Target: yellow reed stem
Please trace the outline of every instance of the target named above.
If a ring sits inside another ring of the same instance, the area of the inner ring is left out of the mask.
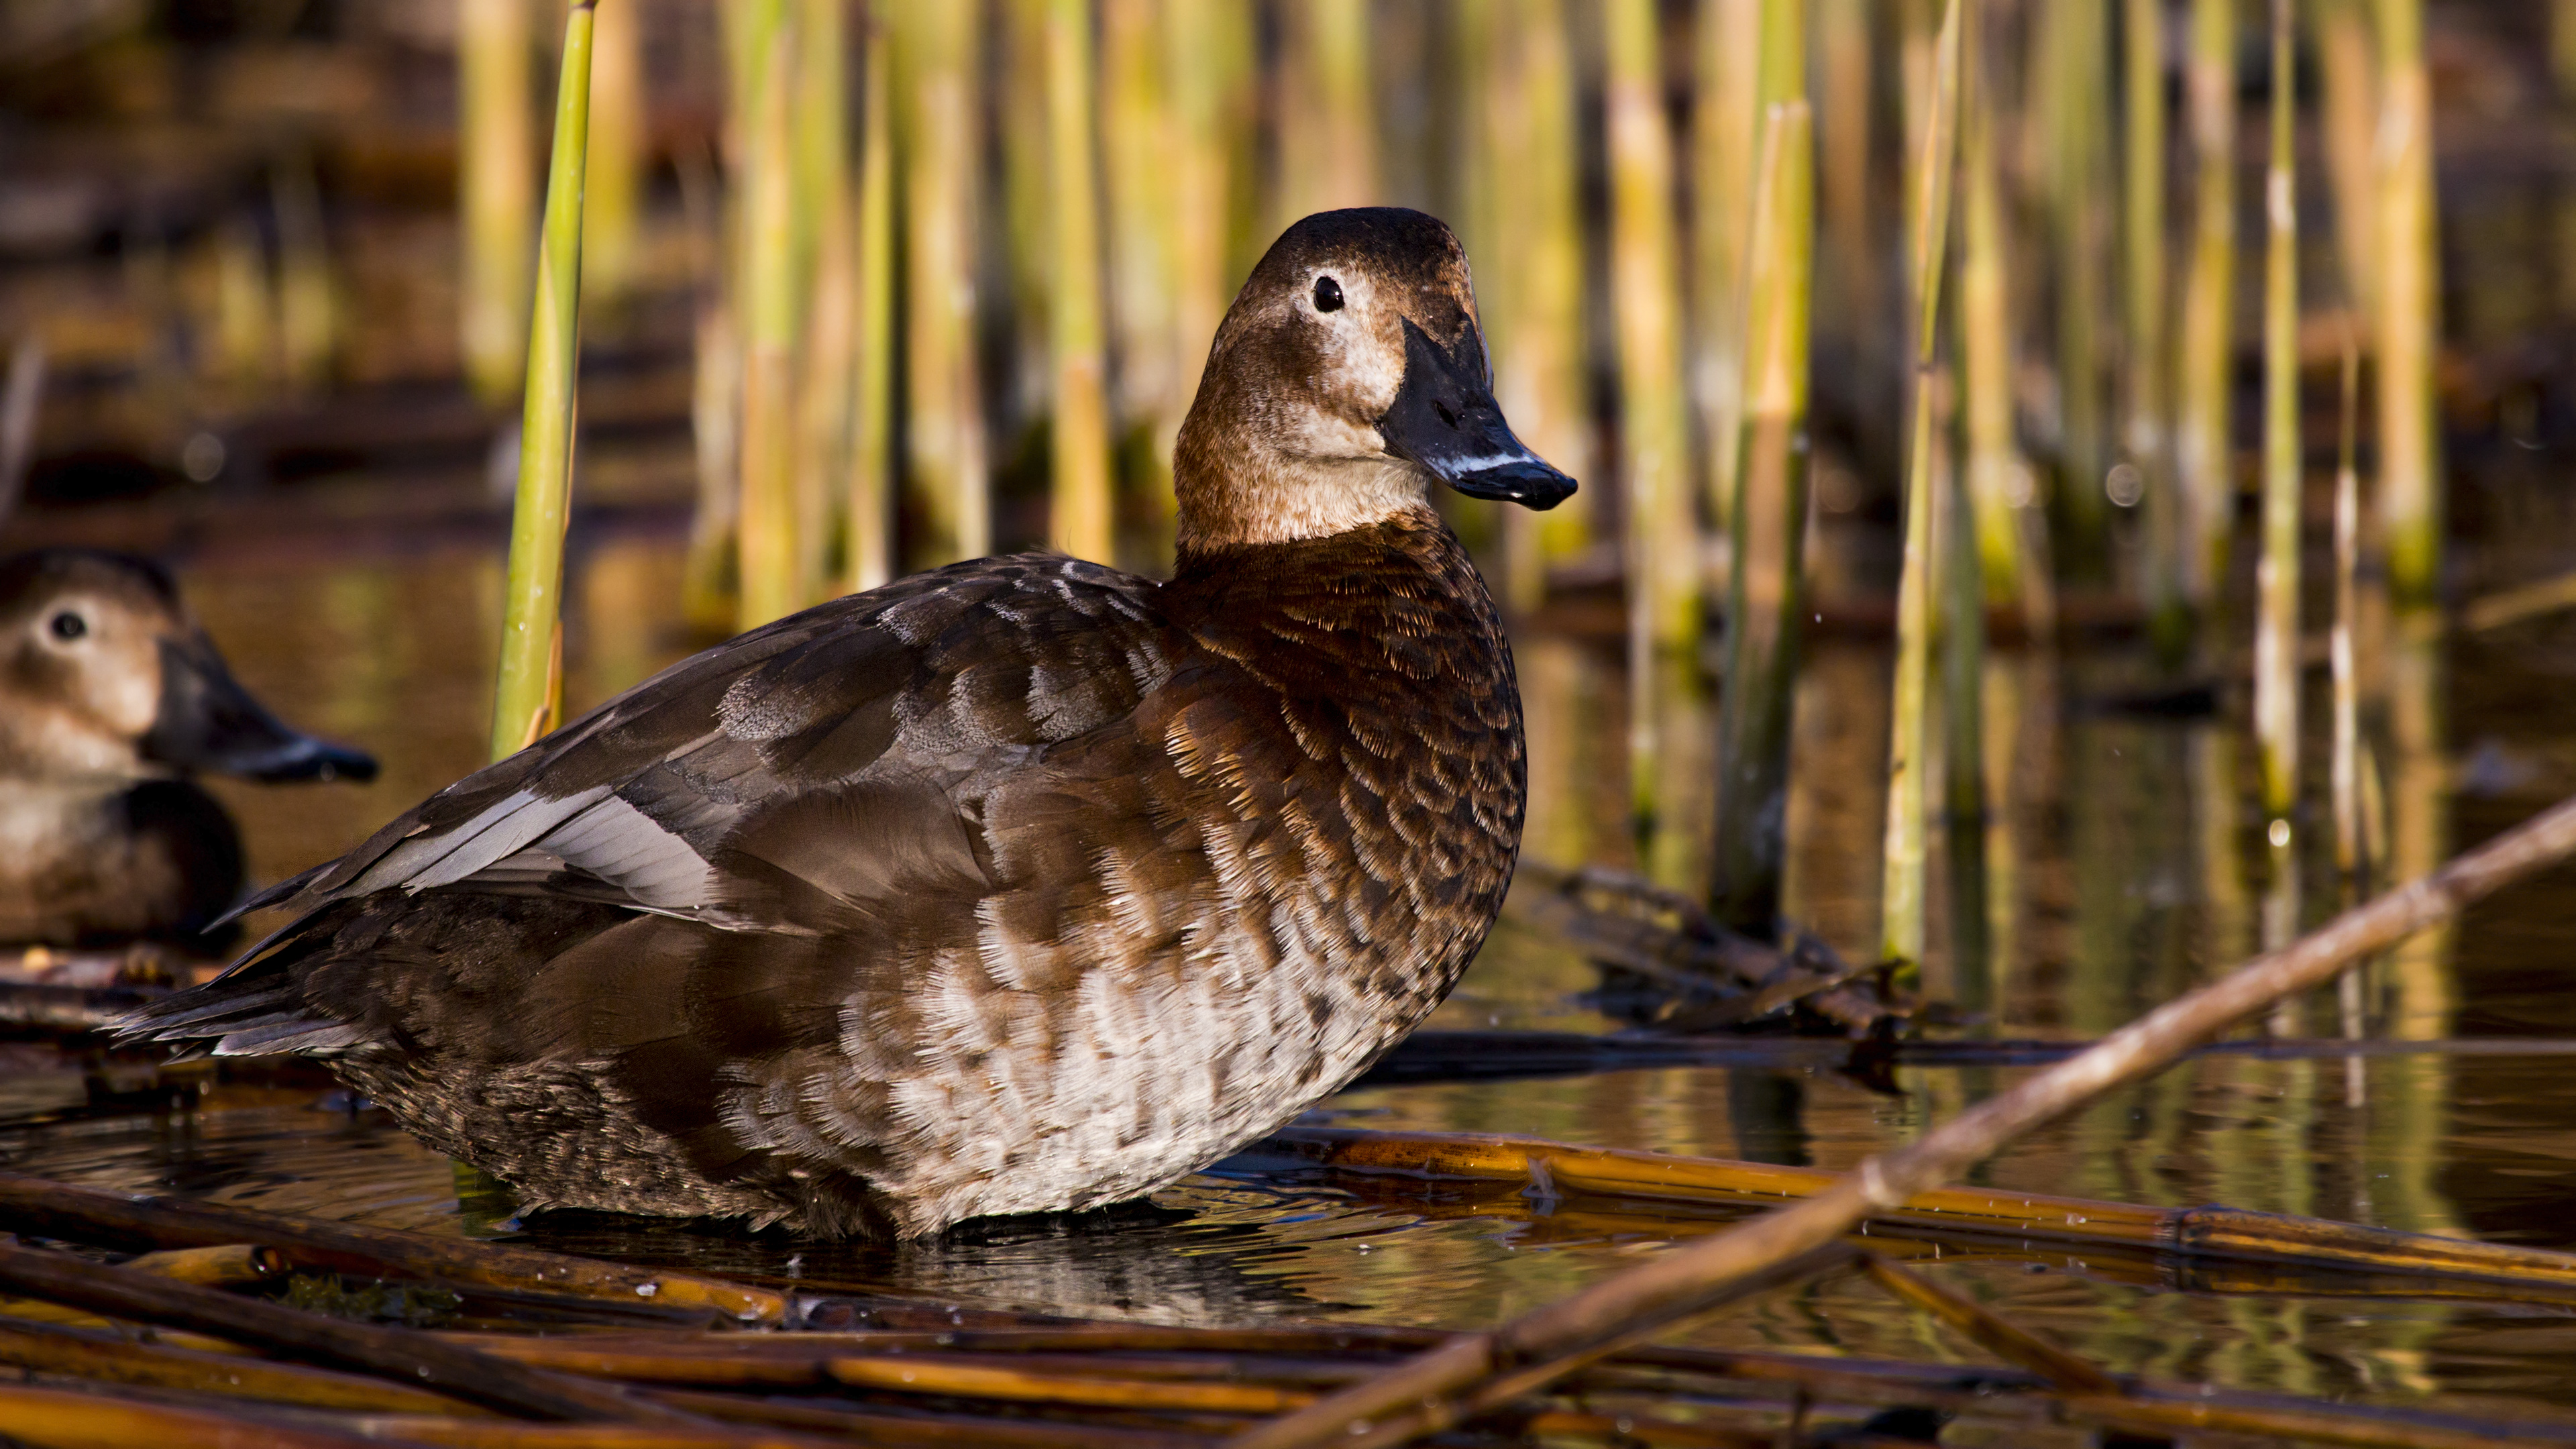
[[[1376,108],[1369,67],[1371,22],[1368,0],[1302,0],[1281,10],[1284,72],[1279,83],[1284,112],[1279,123],[1280,175],[1275,231],[1312,212],[1381,202],[1378,170]]]
[[[2021,528],[2016,509],[2031,502],[2028,478],[2016,446],[2010,307],[1998,131],[2000,120],[1983,4],[1971,8],[1965,20],[1961,88],[1961,195],[1963,242],[1960,300],[1963,410],[1967,452],[1966,495],[1973,512],[1975,545],[1987,604],[2013,604],[2024,592]]]
[[[799,252],[791,275],[800,292],[801,368],[796,380],[795,420],[798,431],[793,490],[794,608],[815,602],[832,590],[833,517],[840,508],[851,443],[856,312],[857,264],[849,168],[846,0],[796,0],[798,29],[793,106],[794,206]]]
[[[2235,492],[2231,456],[2230,386],[2232,378],[2236,224],[2235,185],[2235,0],[2192,0],[2186,77],[2187,111],[2196,165],[2193,236],[2178,355],[2176,461],[2184,520],[2181,581],[2186,600],[2198,610],[2213,607],[2224,583]]]
[[[861,146],[856,203],[855,345],[846,556],[848,587],[855,592],[877,587],[893,577],[893,460],[891,456],[896,352],[895,323],[895,188],[888,27],[881,0],[867,0],[861,12],[863,85]]]
[[[1805,48],[1799,0],[1767,0],[1765,16],[1765,91],[1780,90],[1790,98],[1767,104],[1747,271],[1746,375],[1727,617],[1728,660],[1718,726],[1718,792],[1712,913],[1723,925],[1766,938],[1774,933],[1787,851],[1785,829],[1795,682],[1805,586],[1802,557],[1806,521],[1806,439],[1815,237],[1812,120],[1802,89]]]
[[[2276,854],[2288,843],[2288,820],[2299,795],[2299,616],[2302,453],[2300,429],[2298,228],[2296,198],[2296,72],[2291,0],[2272,0],[2272,96],[2266,194],[2267,235],[2263,348],[2264,421],[2261,552],[2257,570],[2258,615],[2255,645],[2255,716],[2264,809],[2271,821]]]
[[[906,235],[908,486],[919,515],[923,566],[982,556],[992,550],[987,449],[976,344],[978,227],[976,197],[982,161],[982,113],[977,84],[981,29],[974,6],[903,0],[892,7],[899,161]]]
[[[1484,105],[1491,208],[1480,302],[1493,355],[1497,399],[1519,433],[1538,453],[1579,478],[1593,478],[1594,460],[1584,392],[1584,277],[1573,68],[1564,0],[1499,0],[1486,37],[1491,57]],[[1516,608],[1533,608],[1543,600],[1547,565],[1576,555],[1593,542],[1593,491],[1548,512],[1506,511],[1507,589]]]
[[[1088,0],[1047,0],[1044,29],[1047,113],[1050,133],[1048,195],[1052,220],[1053,304],[1051,320],[1054,396],[1049,544],[1075,557],[1114,563],[1114,547],[1104,350],[1091,17]]]
[[[2368,892],[2369,855],[2362,805],[2362,762],[2359,720],[2360,687],[2356,646],[2359,605],[2358,566],[2360,531],[2359,481],[2355,457],[2360,361],[2357,340],[2348,329],[2343,339],[2338,460],[2334,508],[2334,614],[2329,648],[2332,685],[2331,787],[2337,868],[2346,883],[2347,904]]]
[[[2056,257],[2056,343],[2061,401],[2060,502],[2072,562],[2096,571],[2106,562],[2104,382],[2101,339],[2107,218],[2104,189],[2109,168],[2110,46],[2106,0],[2064,0],[2041,9],[2043,72],[2033,78],[2044,88],[2045,108],[2039,120],[2051,161],[2048,183]]]
[[[1119,483],[1154,517],[1172,508],[1170,445],[1189,399],[1178,390],[1175,266],[1179,173],[1188,139],[1176,102],[1177,81],[1166,62],[1165,19],[1173,7],[1156,0],[1103,0],[1101,7],[1100,124],[1107,280],[1106,323],[1116,360],[1110,412]],[[1181,63],[1201,66],[1206,61],[1190,56]]]
[[[796,271],[794,104],[800,48],[796,16],[786,0],[752,0],[745,41],[754,62],[747,70],[748,127],[739,187],[743,346],[743,372],[737,537],[741,628],[767,623],[803,606],[807,590],[796,545],[795,361],[800,307]]]
[[[1712,525],[1722,536],[1728,527],[1736,486],[1736,452],[1731,443],[1739,431],[1743,364],[1743,276],[1760,121],[1761,0],[1700,0],[1697,21],[1693,181],[1700,201],[1695,218],[1693,268],[1694,334],[1691,372],[1700,428],[1708,443],[1707,511]]]
[[[2366,318],[2376,315],[2378,283],[2374,158],[2379,109],[2372,23],[2365,0],[2320,0],[2312,9],[2322,93],[2319,107],[2326,174],[2334,200],[2336,241],[2346,300]]]
[[[531,220],[534,185],[531,101],[531,22],[528,0],[461,0],[458,16],[460,201],[463,265],[460,305],[461,349],[466,378],[485,405],[498,408],[519,392],[528,338]]]
[[[587,148],[589,68],[594,8],[590,0],[575,0],[567,17],[537,279],[537,296],[527,344],[528,371],[490,750],[494,760],[513,754],[550,730],[560,719],[562,666],[561,609],[563,554],[575,428],[584,172]]]
[[[1909,130],[1920,137],[1908,165],[1907,209],[1913,219],[1908,277],[1913,329],[1912,414],[1905,503],[1904,549],[1898,596],[1898,651],[1893,689],[1888,796],[1881,898],[1881,955],[1907,968],[1918,967],[1924,958],[1928,898],[1925,883],[1930,674],[1934,619],[1937,432],[1934,388],[1939,296],[1947,249],[1961,59],[1962,0],[1947,0],[1918,117],[1909,119]]]
[[[1820,0],[1817,19],[1819,80],[1821,236],[1830,251],[1839,314],[1834,323],[1865,350],[1880,338],[1872,212],[1870,204],[1872,120],[1874,107],[1872,11],[1870,0]]]
[[[2432,139],[2431,85],[2423,57],[2423,0],[2376,0],[2382,77],[2378,142],[2379,282],[2377,344],[2380,498],[2386,533],[2391,591],[2402,611],[2430,604],[2439,592],[2443,515],[2435,375],[2439,346],[2439,265]]]
[[[592,101],[584,219],[584,300],[594,310],[623,305],[635,288],[641,263],[641,203],[649,146],[649,103],[645,94],[640,7],[634,3],[611,3],[597,13],[593,49]]]
[[[2179,637],[2182,533],[2182,512],[2172,472],[2167,297],[2167,117],[2163,76],[2164,32],[2163,0],[2122,0],[2123,132],[2121,251],[2125,345],[2122,373],[2122,449],[2129,475],[2112,483],[2115,500],[2143,506],[2145,519],[2141,590],[2163,645],[2170,650]]]

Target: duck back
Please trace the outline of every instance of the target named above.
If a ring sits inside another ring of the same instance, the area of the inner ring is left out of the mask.
[[[1490,927],[1509,879],[1524,806],[1522,727],[1508,650],[1490,597],[1447,528],[1423,508],[1329,538],[1192,552],[1163,585],[1047,554],[975,561],[819,607],[685,661],[528,750],[440,793],[348,856],[261,898],[298,914],[217,984],[155,1005],[133,1029],[235,1052],[315,1052],[427,1142],[516,1184],[526,1205],[744,1217],[824,1233],[928,1234],[967,1216],[1089,1207],[1146,1192],[1272,1130],[1360,1072],[1443,997]]]

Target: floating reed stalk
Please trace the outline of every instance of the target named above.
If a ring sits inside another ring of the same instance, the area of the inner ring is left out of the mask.
[[[2457,915],[2464,906],[2576,855],[2576,799],[2570,799],[2415,882],[2341,916],[2301,941],[2151,1012],[2075,1058],[2037,1073],[1897,1150],[1873,1156],[1818,1195],[1680,1248],[1484,1334],[1463,1335],[1370,1381],[1235,1437],[1231,1449],[1288,1449],[1292,1446],[1397,1444],[1444,1427],[1501,1382],[1522,1393],[1543,1386],[1623,1345],[1737,1297],[1750,1282],[1772,1283],[1782,1263],[1806,1262],[1874,1211],[1885,1211],[1983,1160],[2018,1136],[2162,1069],[2191,1047],[2274,1002],[2320,984],[2350,963]]]
[[[1044,39],[1049,131],[1049,200],[1053,265],[1051,348],[1053,368],[1052,477],[1049,535],[1050,546],[1078,558],[1115,563],[1103,324],[1097,149],[1094,133],[1092,18],[1088,0],[1046,0]]]
[[[2270,150],[2265,190],[2267,227],[2263,339],[2264,435],[2261,551],[2257,569],[2258,614],[2255,647],[2255,725],[2260,754],[2261,800],[2277,847],[2283,845],[2299,793],[2300,587],[2302,451],[2299,381],[2299,302],[2297,197],[2295,36],[2291,0],[2272,0]]]
[[[857,270],[848,145],[847,0],[796,0],[792,151],[796,252],[791,275],[798,292],[799,349],[794,415],[797,431],[791,539],[798,609],[831,593],[835,516],[842,508],[852,429]]]
[[[1947,0],[1936,43],[1933,79],[1918,129],[1922,138],[1908,168],[1907,206],[1913,217],[1908,273],[1913,343],[1903,559],[1898,592],[1897,636],[1882,893],[1881,956],[1902,966],[1919,966],[1924,957],[1928,897],[1925,890],[1929,688],[1934,622],[1935,453],[1940,444],[1934,394],[1941,281],[1945,274],[1959,84],[1962,0]]]
[[[895,304],[895,186],[888,28],[880,0],[864,0],[859,13],[863,89],[860,157],[854,218],[856,255],[853,384],[846,561],[848,588],[858,592],[881,585],[893,577],[892,455],[896,351]]]
[[[600,11],[594,24],[589,142],[585,175],[583,294],[594,313],[621,308],[635,289],[642,261],[641,202],[649,151],[649,105],[645,92],[641,7],[634,3],[616,3]]]
[[[1708,441],[1707,495],[1709,520],[1722,537],[1730,525],[1738,460],[1732,442],[1739,432],[1744,344],[1744,272],[1761,117],[1762,0],[1700,0],[1697,27],[1693,178],[1696,195],[1693,272],[1694,332],[1690,370],[1702,434]]]
[[[138,1386],[245,1398],[312,1408],[383,1412],[454,1414],[463,1406],[449,1397],[379,1379],[283,1363],[265,1363],[237,1354],[217,1354],[66,1332],[26,1332],[0,1328],[0,1363],[27,1372]]]
[[[2118,1381],[2096,1365],[2042,1340],[1968,1299],[1951,1292],[1877,1254],[1863,1254],[1861,1264],[1866,1276],[1908,1305],[1934,1315],[2006,1361],[2041,1375],[2062,1392],[2116,1396],[2122,1392]]]
[[[2230,399],[2232,390],[2236,225],[2235,182],[2235,60],[2238,29],[2235,0],[2191,0],[2186,75],[2187,114],[2196,167],[2192,245],[2185,289],[2177,383],[2176,463],[2184,523],[2180,578],[2186,600],[2198,611],[2213,607],[2224,584],[2235,493],[2231,451]]]
[[[978,76],[982,26],[974,6],[906,3],[891,7],[899,108],[897,127],[905,220],[906,376],[910,475],[908,485],[920,519],[921,557],[910,562],[931,566],[987,554],[992,550],[987,450],[976,344],[978,229],[976,197],[983,156]]]
[[[593,2],[574,0],[566,21],[538,274],[538,294],[527,338],[528,368],[490,750],[494,760],[513,754],[553,728],[560,718],[562,679],[561,595],[576,411],[583,197]]]
[[[527,0],[462,0],[458,15],[460,202],[464,277],[460,305],[461,345],[466,379],[486,406],[500,408],[519,392],[529,333],[529,246],[534,187],[531,88],[531,14]]]
[[[2379,298],[2377,337],[2379,503],[2387,539],[2390,589],[2401,611],[2428,605],[2438,595],[2443,518],[2435,380],[2438,346],[2439,285],[2430,81],[2423,56],[2423,0],[2377,0],[2382,103],[2378,131]]]
[[[2179,638],[2181,510],[2172,475],[2167,332],[2167,123],[2164,78],[2164,0],[2122,0],[2123,176],[2122,270],[2124,333],[2122,446],[2131,475],[2119,483],[2115,500],[2144,505],[2146,521],[2141,593],[2168,652]]]
[[[1671,140],[1662,102],[1657,13],[1653,0],[1608,0],[1601,8],[1605,45],[1605,104],[1612,206],[1610,275],[1615,318],[1625,493],[1632,801],[1647,834],[1664,827],[1655,805],[1664,796],[1657,682],[1660,659],[1696,640],[1700,618],[1698,522],[1688,486],[1686,430],[1679,387],[1681,355],[1676,319],[1679,275],[1673,204]]]
[[[744,115],[749,119],[738,183],[743,369],[737,534],[741,628],[767,623],[801,607],[806,597],[796,540],[795,364],[799,325],[794,103],[801,48],[796,12],[788,0],[749,0],[745,17]]]
[[[1718,791],[1712,914],[1723,924],[1759,937],[1774,933],[1786,853],[1786,821],[1795,677],[1805,588],[1802,553],[1807,521],[1806,438],[1814,242],[1812,121],[1802,90],[1805,49],[1799,0],[1768,0],[1765,16],[1765,86],[1790,94],[1766,110],[1747,276],[1746,372],[1729,583],[1728,660],[1718,726]]]
[[[1497,399],[1521,437],[1541,455],[1579,478],[1593,475],[1592,442],[1584,392],[1584,277],[1573,69],[1564,0],[1501,0],[1485,36],[1492,51],[1484,105],[1492,220],[1484,244],[1491,258],[1479,299],[1493,353]],[[1514,606],[1529,610],[1543,601],[1548,565],[1579,555],[1593,540],[1592,494],[1583,494],[1547,513],[1505,510],[1506,586]]]
[[[2008,608],[2023,599],[2025,566],[2018,509],[2030,501],[2027,477],[2016,446],[2013,358],[1999,131],[2001,119],[1992,43],[1982,6],[1972,5],[1965,21],[1961,82],[1960,199],[1963,239],[1958,315],[1961,335],[1962,406],[1966,447],[1965,494],[1972,512],[1975,549],[1985,605]]]

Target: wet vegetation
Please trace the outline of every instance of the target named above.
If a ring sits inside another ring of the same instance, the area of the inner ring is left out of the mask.
[[[97,1027],[212,964],[163,946],[28,947],[0,970],[0,1360],[0,1431],[25,1442],[1202,1444],[2576,1442],[2576,1237],[2567,1230],[2569,951],[2576,512],[2565,503],[2576,6],[2441,0],[827,0],[160,4],[64,0],[0,16],[0,545],[109,545],[163,556],[259,696],[383,759],[383,777],[287,795],[213,781],[266,881],[342,852],[415,799],[703,643],[917,567],[1038,544],[1151,571],[1171,550],[1170,447],[1231,288],[1282,225],[1318,208],[1398,202],[1448,218],[1473,256],[1500,401],[1527,441],[1586,485],[1554,514],[1453,514],[1513,613],[1534,777],[1523,864],[1503,925],[1443,1013],[1319,1114],[1135,1206],[886,1248],[516,1210],[305,1068],[117,1055]]]

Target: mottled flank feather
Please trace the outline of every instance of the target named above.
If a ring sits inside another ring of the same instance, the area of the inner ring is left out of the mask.
[[[1491,600],[1453,538],[1426,509],[1372,527],[1300,544],[1194,552],[1166,585],[1043,554],[966,563],[805,612],[681,664],[519,755],[444,790],[333,866],[269,894],[298,917],[215,985],[148,1008],[133,1029],[226,1052],[315,1051],[432,1146],[513,1182],[531,1205],[733,1216],[821,1233],[927,1233],[971,1215],[1081,1208],[1146,1191],[1266,1132],[1357,1073],[1440,1000],[1483,937],[1508,880],[1524,798],[1517,692]]]

